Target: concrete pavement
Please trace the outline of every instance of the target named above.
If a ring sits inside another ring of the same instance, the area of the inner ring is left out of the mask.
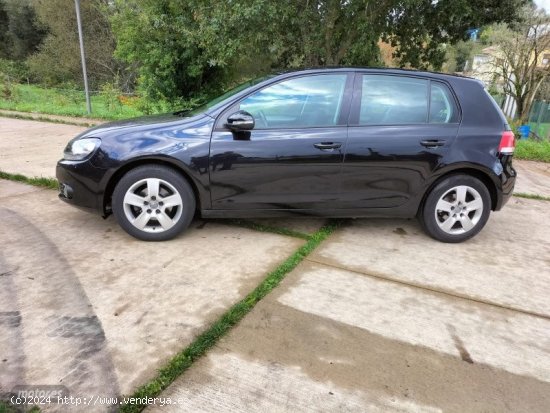
[[[68,141],[86,129],[85,127],[0,117],[0,171],[11,173],[18,173],[30,177],[55,177],[55,167],[58,160],[62,158],[64,149]]]
[[[515,189],[515,192],[534,194],[550,197],[550,163],[546,163],[530,161],[514,161],[514,166],[518,173],[518,178]]]
[[[0,375],[0,393],[10,390],[16,384],[64,384],[74,396],[128,394],[153,377],[159,367],[190,342],[233,304],[250,292],[267,274],[305,241],[299,239],[209,222],[195,222],[186,235],[166,243],[144,243],[131,238],[120,230],[114,221],[82,212],[59,201],[55,191],[0,180],[0,219],[2,223],[0,261],[0,347],[2,351]]]
[[[492,213],[486,226],[477,236],[467,242],[455,245],[450,244],[434,243],[426,236],[415,220],[358,220],[348,227],[338,232],[309,258],[320,263],[376,276],[469,298],[526,312],[550,316],[550,230],[548,202],[517,198],[512,198],[500,212]]]
[[[414,221],[358,220],[340,229],[288,276],[277,290],[264,299],[215,349],[198,362],[161,395],[182,402],[178,406],[148,408],[153,412],[236,412],[240,411],[301,412],[319,411],[382,412],[547,412],[550,405],[550,308],[548,301],[550,290],[550,227],[547,201],[515,199],[503,211],[493,215],[483,232],[469,242],[457,245],[441,244],[425,236]]]
[[[278,291],[264,301],[223,341],[161,396],[184,400],[177,408],[150,408],[149,411],[256,412],[319,412],[323,411],[378,412],[546,412],[550,401],[550,386],[547,365],[536,366],[537,361],[547,359],[548,320],[529,318],[489,306],[451,299],[443,295],[395,285],[342,270],[336,270],[312,263],[306,263],[287,279]]]

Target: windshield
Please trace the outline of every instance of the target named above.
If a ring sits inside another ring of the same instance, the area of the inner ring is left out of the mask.
[[[274,76],[275,75],[269,75],[250,80],[243,83],[231,89],[223,94],[200,106],[194,109],[190,110],[185,110],[174,113],[182,116],[190,116],[198,114],[206,111],[212,108],[222,102],[228,99],[247,88],[262,82]]]

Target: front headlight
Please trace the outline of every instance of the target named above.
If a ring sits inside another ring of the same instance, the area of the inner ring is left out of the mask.
[[[101,141],[99,138],[82,138],[69,142],[64,151],[64,159],[69,160],[83,160],[95,150],[100,145]]]

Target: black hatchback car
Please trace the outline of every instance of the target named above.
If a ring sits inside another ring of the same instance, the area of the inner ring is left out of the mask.
[[[61,199],[74,205],[97,211],[105,217],[112,212],[124,231],[142,240],[158,241],[173,238],[188,226],[196,213],[207,218],[294,216],[312,215],[336,217],[418,217],[428,235],[445,242],[461,242],[477,234],[487,222],[490,212],[500,210],[512,194],[516,174],[512,166],[514,135],[501,111],[479,81],[469,78],[426,72],[385,69],[339,68],[296,71],[262,78],[242,85],[196,110],[109,123],[90,129],[69,142],[57,167]]]

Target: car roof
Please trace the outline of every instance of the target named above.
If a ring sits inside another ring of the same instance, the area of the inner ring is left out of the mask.
[[[274,74],[278,76],[289,76],[303,73],[304,74],[335,72],[348,72],[352,71],[356,72],[375,73],[381,73],[397,75],[431,77],[429,78],[444,79],[462,79],[471,81],[480,82],[477,79],[462,75],[456,74],[438,72],[413,69],[396,68],[376,67],[346,66],[335,66],[333,67],[315,67],[300,69],[296,69],[277,71]]]

